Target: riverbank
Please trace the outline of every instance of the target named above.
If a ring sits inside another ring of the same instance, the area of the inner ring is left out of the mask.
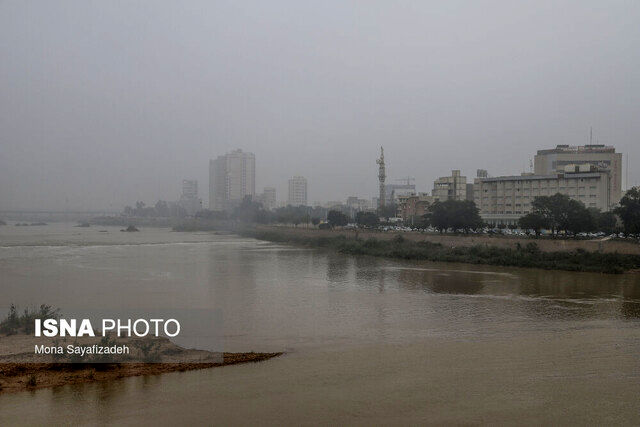
[[[259,362],[281,355],[283,353],[223,353],[223,362],[217,363],[210,362],[206,363],[199,362],[193,363],[128,363],[101,365],[83,365],[44,363],[0,363],[0,394],[17,392],[64,385],[113,380],[127,377],[147,375],[155,375],[172,372],[179,372],[225,366],[244,363]]]
[[[258,353],[252,352],[234,353],[228,352],[218,353],[201,350],[183,348],[164,338],[117,338],[110,341],[113,346],[126,346],[131,350],[124,356],[92,355],[81,357],[75,355],[35,354],[33,345],[42,345],[42,341],[28,334],[20,334],[0,337],[0,394],[72,384],[113,380],[132,376],[155,375],[171,372],[179,372],[263,361],[280,355],[283,353]],[[94,338],[81,338],[74,341],[74,347],[90,348],[100,342]],[[64,350],[66,345],[52,342],[44,345],[61,345]]]
[[[492,239],[488,242],[474,244],[472,239],[462,245],[452,246],[432,241],[432,236],[413,233],[367,233],[324,230],[296,229],[280,227],[249,227],[237,230],[240,235],[268,241],[329,249],[347,254],[442,262],[453,262],[573,271],[616,274],[640,269],[640,255],[614,252],[590,251],[579,248],[561,251],[542,251],[537,240],[529,240],[525,242],[511,242],[514,247],[496,244],[508,239]]]

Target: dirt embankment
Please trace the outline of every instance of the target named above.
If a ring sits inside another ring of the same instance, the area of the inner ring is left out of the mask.
[[[341,235],[349,237],[356,237],[356,232],[359,239],[375,238],[381,240],[390,240],[400,234],[406,239],[413,241],[428,241],[441,244],[448,247],[466,247],[482,245],[516,249],[519,243],[522,247],[531,242],[536,243],[539,249],[544,252],[573,251],[577,249],[594,252],[614,253],[640,255],[640,245],[636,243],[611,240],[578,240],[541,238],[537,239],[531,238],[510,236],[468,235],[445,235],[415,232],[384,232],[369,230],[320,230],[315,228],[268,226],[260,225],[255,228],[261,230],[276,230],[280,233],[289,234],[297,236],[320,237],[335,237]]]
[[[0,394],[65,385],[118,379],[131,376],[154,375],[170,372],[178,372],[224,366],[243,363],[260,362],[280,355],[283,353],[223,353],[224,360],[220,363],[206,362],[185,363],[130,363],[108,364],[93,364],[77,365],[65,363],[0,363]]]
[[[112,357],[91,355],[80,358],[76,356],[58,356],[50,354],[35,354],[34,345],[42,344],[41,340],[27,334],[0,336],[0,393],[15,392],[71,384],[111,380],[132,376],[153,375],[164,373],[201,369],[261,361],[276,357],[283,353],[257,353],[253,352],[241,353],[217,353],[201,350],[181,348],[165,338],[118,338],[111,342],[110,346],[126,346],[130,348],[129,355]],[[74,340],[74,347],[98,345],[98,340],[91,338]],[[64,350],[71,342],[61,344]]]

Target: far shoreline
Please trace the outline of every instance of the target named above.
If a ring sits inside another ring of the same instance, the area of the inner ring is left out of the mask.
[[[528,268],[577,272],[587,272],[609,274],[619,274],[624,273],[637,274],[640,270],[640,245],[633,245],[623,252],[618,252],[618,246],[605,248],[605,245],[614,245],[620,242],[600,241],[529,239],[517,239],[476,236],[435,235],[412,232],[400,232],[384,233],[365,230],[325,230],[257,225],[240,227],[235,232],[241,236],[302,247],[321,248],[349,255],[366,255],[384,258],[410,260]]]

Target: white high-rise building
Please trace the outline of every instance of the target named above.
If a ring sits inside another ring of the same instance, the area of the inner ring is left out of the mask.
[[[295,176],[288,180],[288,197],[287,204],[294,206],[307,206],[307,181],[305,177],[299,176]]]
[[[226,154],[215,159],[210,160],[209,204],[210,210],[227,210],[239,205],[245,196],[255,197],[255,157],[253,153],[244,152],[239,149]]]

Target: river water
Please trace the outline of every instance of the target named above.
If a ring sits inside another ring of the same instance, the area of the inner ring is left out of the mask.
[[[286,351],[284,356],[261,363],[63,387],[0,395],[0,424],[80,423],[155,424],[199,423],[342,424],[472,423],[535,424],[555,422],[565,424],[640,424],[640,274],[607,275],[455,264],[442,264],[355,257],[211,233],[176,233],[166,229],[143,228],[140,233],[123,233],[116,227],[78,228],[66,223],[37,227],[0,226],[0,307],[50,304],[69,314],[82,310],[134,309],[217,310],[223,315],[224,351]]]

